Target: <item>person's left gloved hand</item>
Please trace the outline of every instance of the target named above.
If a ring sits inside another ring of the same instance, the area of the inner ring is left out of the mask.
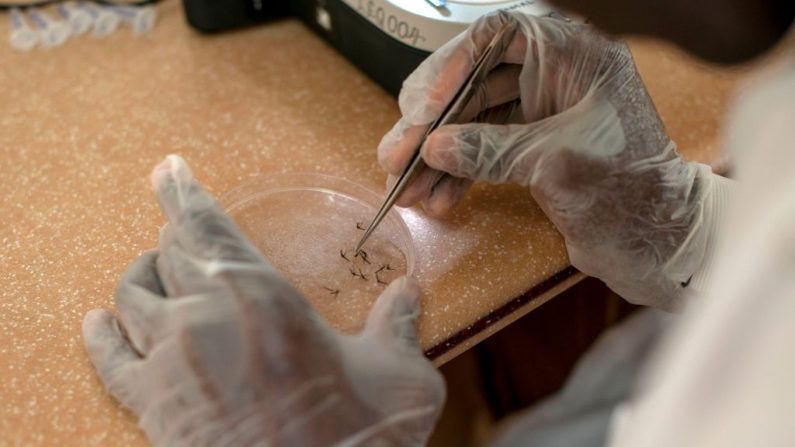
[[[161,446],[200,445],[227,446],[257,445],[280,446],[407,446],[424,445],[444,404],[445,386],[441,376],[420,351],[414,326],[419,312],[420,291],[414,282],[404,277],[393,282],[377,300],[360,335],[348,336],[335,332],[239,232],[232,221],[193,179],[185,162],[173,155],[155,169],[152,177],[159,201],[169,221],[162,234],[159,249],[142,255],[122,278],[116,300],[121,322],[105,309],[89,311],[82,326],[86,347],[99,376],[108,391],[139,417],[139,423],[153,444]]]

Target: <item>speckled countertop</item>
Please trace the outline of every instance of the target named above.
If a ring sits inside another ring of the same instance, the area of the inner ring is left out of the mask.
[[[102,392],[82,347],[79,324],[89,308],[112,308],[114,286],[122,271],[141,251],[155,245],[162,219],[146,178],[152,166],[169,153],[182,154],[211,193],[222,194],[253,175],[281,172],[316,172],[339,175],[381,191],[385,176],[377,166],[374,150],[381,136],[398,117],[396,102],[297,21],[288,20],[213,37],[197,35],[185,25],[178,2],[170,0],[158,7],[161,19],[152,33],[134,39],[126,28],[103,40],[82,37],[55,49],[18,53],[0,43],[0,376],[0,445],[142,445],[144,440],[131,417]],[[416,245],[419,277],[426,291],[421,326],[422,344],[440,363],[554,295],[579,277],[568,265],[562,240],[525,191],[516,187],[479,185],[449,220],[431,221],[413,209],[404,213]],[[670,49],[651,43],[633,42],[638,63],[671,134],[689,158],[721,164],[717,127],[739,74],[700,68]],[[7,36],[7,22],[3,16],[0,35]]]

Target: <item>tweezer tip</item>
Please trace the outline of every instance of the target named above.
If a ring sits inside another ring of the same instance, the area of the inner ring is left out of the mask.
[[[365,237],[360,240],[355,248],[354,253],[354,257],[359,255],[359,254],[361,251],[365,241],[366,241],[366,237]]]

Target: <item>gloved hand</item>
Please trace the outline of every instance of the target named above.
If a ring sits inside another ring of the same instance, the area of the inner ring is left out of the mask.
[[[420,152],[428,167],[419,173],[397,203],[405,207],[421,201],[429,215],[442,215],[459,201],[473,180],[519,183],[528,187],[537,202],[564,236],[571,263],[586,274],[600,278],[627,300],[674,310],[678,305],[677,298],[703,259],[708,232],[702,218],[708,207],[713,180],[709,167],[682,161],[664,128],[638,74],[626,44],[600,34],[586,25],[503,12],[482,18],[423,62],[404,83],[399,99],[402,118],[384,138],[378,148],[379,162],[392,176],[401,172],[430,124],[441,113],[497,30],[507,22],[516,27],[515,37],[507,47],[500,62],[479,87],[463,115],[470,119],[485,118],[488,122],[444,126],[429,136]],[[435,185],[436,170],[448,173]]]
[[[123,277],[116,298],[121,322],[106,310],[96,309],[86,315],[83,328],[87,351],[106,389],[139,417],[139,423],[154,445],[163,446],[310,446],[363,445],[408,446],[423,445],[432,430],[444,400],[445,387],[441,376],[419,350],[415,329],[420,300],[418,285],[404,277],[393,282],[377,300],[360,335],[346,336],[335,332],[237,230],[233,222],[194,180],[185,162],[173,155],[155,169],[151,178],[169,223],[162,234],[158,251],[149,252],[140,257]]]

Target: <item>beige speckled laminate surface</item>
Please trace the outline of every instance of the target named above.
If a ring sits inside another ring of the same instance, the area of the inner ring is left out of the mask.
[[[395,101],[296,21],[289,20],[215,37],[198,36],[184,25],[178,3],[171,0],[160,6],[161,19],[152,33],[136,39],[125,29],[104,40],[82,37],[56,49],[17,53],[0,43],[0,384],[0,445],[144,445],[133,419],[102,392],[81,346],[80,323],[85,312],[94,307],[112,307],[113,291],[121,271],[143,250],[155,245],[162,219],[148,186],[149,169],[169,152],[181,153],[191,164],[198,178],[213,192],[220,195],[254,174],[282,172],[317,172],[341,175],[381,191],[385,176],[377,167],[373,150],[381,136],[398,117]],[[478,320],[489,323],[483,331],[459,339],[459,351],[566,287],[556,283],[500,321],[486,316],[568,266],[562,240],[522,188],[477,186],[451,220],[433,222],[414,210],[405,212],[418,254],[418,275],[426,291],[420,332],[424,348],[437,347]],[[678,54],[656,44],[635,43],[637,59],[670,131],[688,157],[719,162],[717,125],[737,75],[705,70],[684,62]],[[7,35],[7,23],[1,23],[0,35]]]

